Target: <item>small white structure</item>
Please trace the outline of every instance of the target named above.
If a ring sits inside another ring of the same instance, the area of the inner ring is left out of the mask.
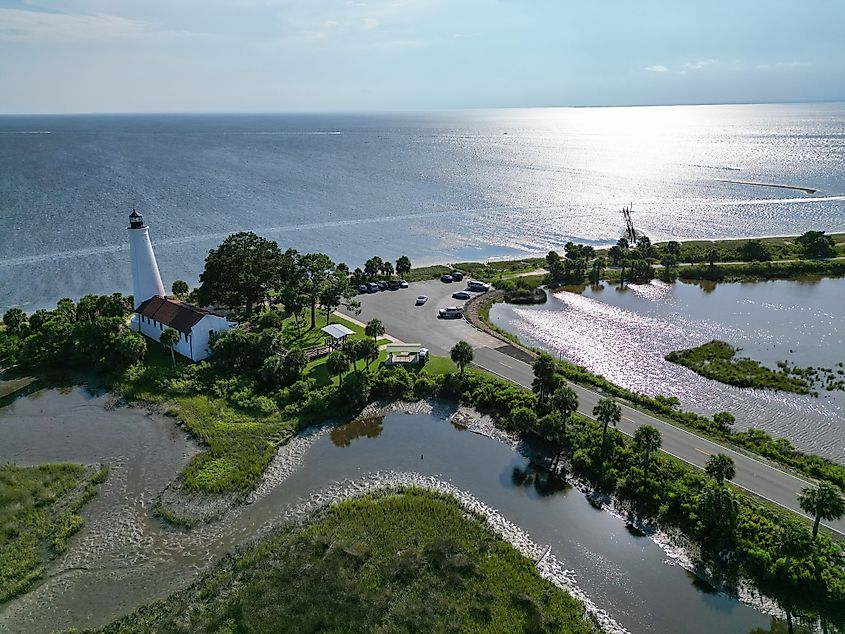
[[[330,324],[320,329],[326,335],[325,339],[325,343],[330,349],[335,350],[341,348],[345,342],[347,337],[354,334],[354,331],[340,324]]]
[[[387,353],[387,358],[385,362],[388,365],[400,364],[405,365],[415,365],[423,363],[426,361],[428,350],[424,348],[418,343],[402,343],[400,344],[388,344],[384,347]]]
[[[135,313],[131,321],[131,328],[158,342],[164,329],[169,327],[177,331],[181,337],[173,350],[195,362],[210,357],[209,340],[213,332],[229,329],[238,325],[209,311],[166,296],[149,236],[148,229],[141,216],[133,209],[130,219],[129,235],[132,270]]]

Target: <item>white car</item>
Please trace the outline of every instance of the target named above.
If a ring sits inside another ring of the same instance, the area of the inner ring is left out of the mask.
[[[420,306],[426,303],[428,299],[428,297],[424,295],[421,295],[416,298],[416,306]]]

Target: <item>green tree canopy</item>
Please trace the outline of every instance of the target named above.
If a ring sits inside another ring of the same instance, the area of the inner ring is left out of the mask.
[[[181,336],[179,332],[172,328],[165,328],[160,335],[159,340],[162,345],[170,350],[173,363],[175,367],[175,348],[180,340]]]
[[[365,329],[365,334],[370,337],[375,341],[380,337],[385,334],[385,329],[381,321],[377,318],[373,318],[366,324]]]
[[[189,287],[187,283],[183,280],[176,280],[172,283],[171,290],[172,295],[180,299],[184,299],[188,295],[189,291]]]
[[[201,285],[197,291],[197,297],[200,304],[204,306],[218,302],[233,308],[245,307],[247,314],[251,314],[254,305],[265,300],[271,288],[277,285],[282,255],[277,243],[261,237],[251,232],[239,232],[229,236],[215,249],[210,250],[206,258],[204,269],[199,278]]]
[[[795,240],[801,248],[804,256],[810,258],[828,258],[836,256],[835,247],[835,241],[823,231],[808,231]]]
[[[556,368],[554,360],[548,353],[541,353],[534,361],[532,365],[534,376],[532,383],[532,391],[537,394],[541,401],[545,400],[547,396],[551,394],[559,383],[556,373]]]
[[[733,460],[725,454],[721,453],[709,456],[705,464],[705,472],[719,484],[723,484],[725,480],[731,480],[735,475],[735,465]]]
[[[634,444],[643,455],[644,469],[647,473],[651,454],[659,449],[662,443],[662,439],[659,430],[650,425],[641,425],[635,432],[633,438]]]
[[[397,275],[401,278],[405,277],[410,273],[412,268],[411,261],[408,256],[402,255],[397,259],[396,264],[395,270]]]
[[[467,341],[459,340],[453,347],[450,352],[450,359],[459,367],[461,374],[464,374],[465,368],[468,365],[472,362],[474,355],[471,345]]]
[[[803,489],[798,499],[801,509],[814,518],[812,537],[816,539],[821,519],[830,520],[837,520],[842,518],[845,513],[845,502],[839,489],[834,485],[826,481],[820,481],[816,486]]]

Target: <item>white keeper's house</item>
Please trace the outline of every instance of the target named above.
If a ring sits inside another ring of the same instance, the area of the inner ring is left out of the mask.
[[[164,329],[171,328],[179,332],[180,338],[173,350],[193,361],[199,361],[210,356],[209,339],[212,333],[231,328],[238,325],[212,312],[169,297],[166,295],[150,240],[148,226],[144,224],[142,216],[133,209],[129,219],[129,239],[133,281],[134,311],[132,318],[132,329],[158,342]]]

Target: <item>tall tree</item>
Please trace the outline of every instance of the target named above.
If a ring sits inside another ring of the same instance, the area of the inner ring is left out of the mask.
[[[334,263],[327,255],[320,253],[311,253],[300,256],[300,260],[302,287],[303,294],[307,299],[311,313],[311,328],[316,327],[316,308],[325,283],[334,270]]]
[[[351,362],[355,373],[359,373],[358,360],[362,359],[363,357],[361,345],[361,340],[355,339],[347,339],[342,346],[342,350],[345,355]]]
[[[175,368],[175,348],[180,340],[181,336],[179,332],[172,328],[165,328],[161,333],[159,338],[160,344],[171,351],[172,362]]]
[[[412,267],[411,262],[408,256],[402,255],[397,259],[396,264],[395,270],[397,275],[401,278],[403,278],[409,274],[410,274]]]
[[[459,368],[462,375],[464,374],[466,366],[472,362],[474,355],[471,345],[467,341],[459,340],[453,347],[450,352],[450,358]]]
[[[374,339],[364,339],[359,340],[358,357],[364,359],[366,363],[366,368],[369,369],[371,363],[379,358],[379,347]]]
[[[383,261],[381,268],[381,273],[390,280],[394,273],[394,268],[391,262],[387,261]]]
[[[810,258],[830,258],[836,255],[834,239],[826,234],[822,231],[809,231],[796,239],[796,241],[802,249],[804,256]]]
[[[209,251],[203,271],[199,278],[201,284],[197,291],[198,302],[204,306],[217,302],[235,308],[244,306],[248,315],[252,314],[253,306],[267,298],[269,290],[275,286],[278,278],[281,253],[277,243],[261,237],[251,232],[238,232],[227,237],[220,246]]]
[[[654,427],[650,425],[643,425],[635,431],[633,438],[634,443],[637,448],[643,455],[643,470],[647,474],[649,465],[651,454],[660,448],[662,441],[660,432]]]
[[[576,393],[569,385],[561,384],[556,388],[551,396],[551,402],[552,406],[562,417],[565,425],[577,409],[578,405],[578,398]]]
[[[365,329],[365,333],[367,336],[372,338],[374,342],[378,340],[378,338],[385,334],[385,330],[384,326],[380,320],[376,318],[373,318],[366,324]]]
[[[610,423],[615,427],[621,419],[622,413],[621,407],[614,399],[606,398],[599,401],[593,410],[593,414],[602,425],[601,455],[604,456],[606,438],[608,426]]]
[[[590,273],[590,279],[591,283],[596,284],[601,280],[603,274],[606,269],[606,261],[604,257],[597,257],[593,262],[592,267]]]
[[[798,498],[800,508],[809,515],[815,518],[811,538],[816,539],[821,519],[830,520],[840,520],[845,514],[845,502],[838,488],[834,485],[826,481],[820,481],[817,486],[804,488]]]
[[[725,454],[721,453],[709,456],[705,464],[705,472],[719,484],[723,484],[727,480],[731,480],[735,475],[735,465],[733,460]]]
[[[541,353],[532,364],[534,376],[532,383],[532,389],[538,396],[540,400],[544,402],[553,391],[558,384],[554,359],[546,353]]]
[[[367,279],[371,280],[377,277],[382,270],[383,262],[379,256],[373,256],[365,262],[364,273]]]
[[[349,367],[349,360],[345,353],[339,350],[335,350],[329,354],[326,360],[326,366],[331,375],[339,377],[339,381],[341,386],[343,385],[343,375]]]

